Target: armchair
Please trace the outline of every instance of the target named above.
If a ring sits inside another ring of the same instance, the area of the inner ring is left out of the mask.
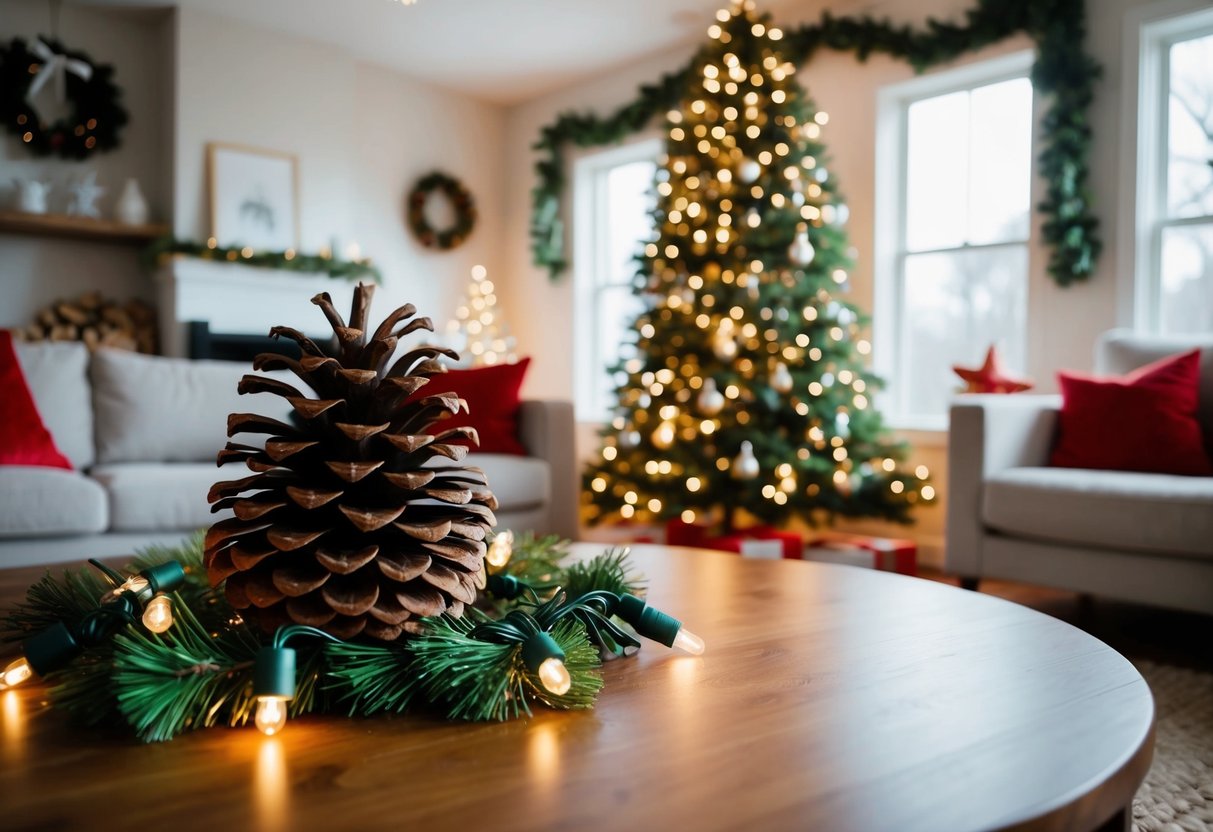
[[[958,397],[951,410],[948,457],[950,489],[947,516],[946,567],[971,588],[983,576],[1010,579],[1161,606],[1213,613],[1213,478],[1114,471],[1055,468],[1047,466],[1061,401],[1059,396],[1019,395],[1009,396],[975,395]],[[1096,371],[1121,374],[1170,354],[1198,346],[1202,348],[1200,418],[1208,436],[1213,437],[1213,338],[1161,339],[1116,330],[1105,334],[1096,346]]]

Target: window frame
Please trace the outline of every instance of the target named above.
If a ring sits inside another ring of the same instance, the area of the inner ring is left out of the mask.
[[[575,160],[573,166],[573,384],[575,420],[584,423],[602,423],[610,419],[612,401],[600,401],[599,373],[606,373],[606,361],[599,351],[602,322],[597,301],[601,292],[625,287],[631,292],[631,282],[606,282],[601,276],[610,272],[604,228],[607,175],[613,168],[648,160],[659,166],[664,147],[662,139],[646,137],[617,147],[588,153]]]
[[[1125,151],[1123,158],[1136,172],[1130,210],[1126,210],[1121,223],[1121,240],[1132,240],[1132,249],[1122,261],[1121,300],[1118,317],[1122,324],[1147,333],[1162,334],[1162,239],[1165,228],[1210,224],[1211,215],[1189,218],[1168,218],[1166,202],[1167,195],[1170,79],[1169,55],[1172,44],[1213,34],[1213,10],[1202,0],[1170,0],[1130,12],[1125,29],[1132,34],[1126,45],[1126,90],[1135,91],[1136,101],[1126,96],[1123,134]]]
[[[1036,55],[1030,50],[1023,50],[882,87],[877,93],[874,238],[873,369],[886,381],[886,388],[877,396],[887,422],[892,428],[927,431],[946,431],[949,414],[926,415],[906,413],[901,403],[902,390],[897,377],[904,305],[904,267],[907,256],[941,252],[962,252],[1022,245],[1028,265],[1024,289],[1028,296],[1027,309],[1030,320],[1031,301],[1030,292],[1036,223],[1034,198],[1036,171],[1035,145],[1037,97],[1033,89],[1032,144],[1029,167],[1029,218],[1027,235],[1021,240],[976,244],[909,252],[906,247],[906,215],[908,175],[908,115],[910,106],[918,101],[1030,76]],[[1029,326],[1023,332],[1025,363],[1030,359]]]

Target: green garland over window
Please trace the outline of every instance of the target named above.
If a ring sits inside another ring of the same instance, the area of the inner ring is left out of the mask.
[[[1091,133],[1087,115],[1101,68],[1082,48],[1086,33],[1084,0],[978,0],[977,6],[967,12],[963,23],[948,23],[929,18],[923,31],[866,16],[853,18],[823,14],[821,20],[786,32],[786,58],[804,65],[819,48],[854,52],[861,62],[876,52],[905,60],[919,73],[1022,32],[1035,40],[1038,55],[1031,75],[1036,91],[1050,99],[1041,124],[1037,174],[1047,183],[1045,197],[1036,207],[1044,215],[1043,236],[1051,250],[1047,271],[1060,286],[1090,278],[1102,247],[1088,186]],[[680,105],[689,67],[664,75],[656,84],[642,86],[636,99],[603,119],[592,114],[565,113],[543,129],[534,149],[540,152],[531,223],[532,252],[535,265],[547,268],[553,281],[567,268],[560,203],[565,184],[563,150],[566,144],[584,147],[613,143],[642,128],[656,116]]]
[[[62,43],[52,37],[41,37],[41,41],[54,53],[75,62],[87,64],[91,71],[87,78],[65,70],[64,88],[71,113],[50,123],[43,122],[26,98],[37,73],[43,69],[41,58],[20,38],[15,38],[6,46],[0,43],[0,120],[6,129],[34,154],[39,156],[56,155],[68,159],[86,159],[96,152],[112,150],[119,146],[119,136],[129,117],[121,102],[121,91],[113,82],[114,69],[111,65],[95,63],[86,53],[65,48]]]

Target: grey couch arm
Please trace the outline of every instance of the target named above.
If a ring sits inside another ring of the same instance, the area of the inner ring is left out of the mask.
[[[965,395],[957,398],[951,407],[948,441],[948,478],[946,548],[945,560],[948,571],[966,577],[981,576],[981,542],[984,535],[981,518],[982,486],[986,476],[1008,468],[1046,465],[1053,439],[1061,397],[1048,395]]]
[[[578,526],[577,517],[579,498],[579,486],[575,453],[574,412],[572,402],[545,400],[522,401],[519,413],[520,439],[530,455],[548,461],[551,480],[551,489],[548,528],[535,531],[553,533],[568,539],[576,539]]]

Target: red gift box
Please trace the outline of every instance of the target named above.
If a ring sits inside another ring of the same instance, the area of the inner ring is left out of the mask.
[[[912,576],[916,575],[916,559],[917,547],[914,541],[906,539],[897,539],[858,535],[832,535],[834,536],[811,539],[807,544],[808,548],[848,550],[861,550],[870,554],[872,568],[879,570]],[[832,562],[843,562],[830,558],[826,558]]]
[[[667,523],[666,532],[668,545],[699,547],[744,554],[748,544],[752,541],[769,541],[778,543],[781,558],[802,559],[804,540],[798,533],[780,531],[766,526],[755,526],[739,530],[732,534],[721,536],[711,536],[709,527],[701,524],[689,524],[675,518]]]

